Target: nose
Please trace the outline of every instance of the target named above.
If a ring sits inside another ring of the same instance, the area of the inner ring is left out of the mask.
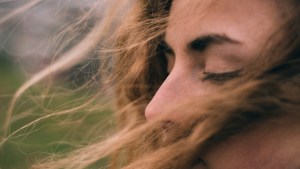
[[[167,78],[156,93],[155,95],[146,108],[145,113],[146,119],[148,120],[153,119],[161,115],[165,112],[167,112],[174,108],[177,105],[185,101],[192,96],[199,95],[199,91],[201,94],[201,80],[194,76],[192,72],[181,69],[174,70],[174,68]],[[180,113],[178,112],[172,112],[171,115],[174,116],[169,118],[173,119],[176,115],[176,113]]]

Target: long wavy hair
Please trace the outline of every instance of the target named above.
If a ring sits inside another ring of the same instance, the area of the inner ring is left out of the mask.
[[[268,42],[258,58],[257,64],[248,66],[239,78],[220,87],[218,94],[199,102],[198,97],[190,98],[155,120],[146,123],[144,112],[146,106],[168,75],[167,62],[160,50],[162,40],[164,36],[172,3],[172,0],[146,0],[132,1],[128,0],[121,4],[117,0],[107,14],[105,20],[95,26],[86,39],[65,54],[63,58],[31,79],[17,91],[7,115],[7,121],[10,121],[11,113],[17,98],[28,88],[53,73],[61,71],[66,68],[65,65],[73,65],[79,62],[81,57],[89,53],[102,39],[109,39],[98,49],[100,64],[98,74],[112,92],[108,92],[104,89],[99,90],[101,97],[103,93],[108,93],[114,105],[114,112],[117,128],[117,132],[104,140],[100,140],[61,156],[56,155],[52,158],[33,165],[33,168],[86,168],[103,159],[108,158],[110,162],[106,168],[143,169],[171,169],[192,168],[200,155],[212,146],[233,135],[245,130],[254,123],[263,123],[266,119],[277,118],[288,115],[300,120],[300,21],[300,4],[299,0],[275,1],[285,7],[282,11],[282,21],[274,31],[273,35]],[[172,110],[181,111],[185,114],[179,124],[163,120]],[[114,21],[111,16],[121,16],[117,11],[121,9],[126,6],[126,17],[122,18],[122,23]],[[111,39],[106,36],[112,25],[117,26]]]

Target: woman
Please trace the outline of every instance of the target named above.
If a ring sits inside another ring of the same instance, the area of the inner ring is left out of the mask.
[[[295,169],[300,167],[300,129],[299,56],[299,26],[300,2],[296,0],[279,1],[275,0],[238,0],[200,0],[143,0],[134,2],[132,9],[124,23],[116,33],[117,37],[113,42],[113,75],[110,79],[115,89],[115,100],[118,110],[116,114],[117,122],[120,131],[105,141],[93,144],[71,153],[65,157],[35,165],[36,168],[85,168],[108,156],[111,160],[110,168],[133,168],[156,169],[209,168],[214,169],[251,168],[288,168]]]

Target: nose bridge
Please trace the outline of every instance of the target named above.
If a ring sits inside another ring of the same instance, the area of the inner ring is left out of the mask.
[[[186,82],[187,84],[187,77],[183,78],[184,77],[182,73],[181,75],[181,72],[172,72],[159,89],[156,94],[158,96],[163,97],[166,99],[170,99],[166,101],[171,101],[172,99],[176,99],[176,98],[181,96],[183,90],[186,90],[185,85]],[[154,97],[153,100],[155,99]]]
[[[191,76],[187,73],[186,73],[181,69],[177,69],[176,71],[174,68],[168,77],[161,86],[147,107],[145,113],[146,118],[149,119],[153,118],[173,107],[177,105],[180,101],[182,99],[187,98],[192,92],[192,88],[188,85],[190,84]]]

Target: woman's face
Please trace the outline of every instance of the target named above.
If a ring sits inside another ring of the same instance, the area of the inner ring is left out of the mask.
[[[146,108],[145,115],[148,120],[154,118],[178,104],[194,96],[202,96],[204,100],[206,95],[212,95],[217,87],[223,83],[237,76],[242,69],[249,64],[256,64],[255,59],[259,54],[267,40],[279,25],[280,16],[278,8],[273,0],[218,0],[214,1],[208,0],[174,0],[172,6],[164,41],[165,46],[163,50],[164,54],[168,61],[168,67],[169,75]],[[173,119],[181,113],[175,111],[170,118]]]
[[[240,71],[249,64],[257,64],[255,61],[259,55],[268,39],[279,25],[281,17],[278,6],[271,0],[219,0],[215,1],[205,0],[174,0],[171,9],[169,21],[164,40],[164,56],[168,61],[168,67],[169,75],[147,107],[145,113],[147,120],[155,118],[184,101],[195,96],[205,99],[207,95],[213,95],[218,87],[227,81],[237,76]],[[194,167],[200,169],[284,169],[296,169],[300,167],[300,127],[298,122],[292,122],[294,119],[282,119],[276,122],[267,122],[262,125],[255,126],[248,132],[231,137],[227,140],[211,148],[208,152],[202,156],[207,165],[200,163]],[[172,112],[169,118],[176,121],[183,112]]]

